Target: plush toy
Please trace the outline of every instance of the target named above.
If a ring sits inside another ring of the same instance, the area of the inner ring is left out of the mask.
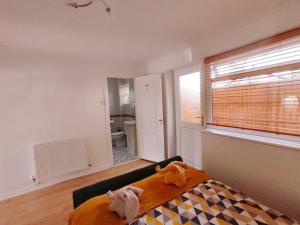
[[[187,181],[188,177],[187,170],[188,166],[185,163],[177,161],[176,161],[169,163],[165,168],[161,169],[159,165],[156,167],[156,171],[160,174],[163,174],[164,176],[164,183],[167,184],[173,184],[179,187],[181,187],[185,185]]]
[[[109,210],[115,212],[122,218],[127,218],[128,223],[134,219],[138,212],[140,207],[139,200],[143,192],[143,190],[139,188],[132,186],[127,186],[114,192],[109,191],[107,194],[111,201],[111,203],[109,207]]]

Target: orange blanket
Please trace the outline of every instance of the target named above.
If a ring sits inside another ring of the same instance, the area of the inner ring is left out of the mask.
[[[141,205],[138,216],[141,216],[148,211],[175,198],[176,196],[185,192],[196,185],[209,179],[211,179],[205,173],[189,166],[188,170],[188,174],[191,178],[187,182],[185,186],[181,187],[177,187],[173,185],[168,185],[164,184],[163,179],[163,175],[155,174],[140,181],[136,182],[131,185],[142,188],[144,191],[142,196],[140,200],[140,205]],[[69,219],[69,225],[122,225],[126,224],[126,220],[121,220],[118,215],[108,210],[109,200],[106,194],[99,196],[95,197],[87,201],[74,210]]]

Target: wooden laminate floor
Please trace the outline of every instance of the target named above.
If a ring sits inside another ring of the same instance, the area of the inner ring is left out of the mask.
[[[114,167],[110,169],[99,172],[67,181],[33,192],[9,199],[0,202],[0,225],[67,225],[69,215],[72,211],[72,192],[76,189],[95,183],[101,180],[107,179],[133,170],[144,167],[151,164],[150,162],[140,160]]]

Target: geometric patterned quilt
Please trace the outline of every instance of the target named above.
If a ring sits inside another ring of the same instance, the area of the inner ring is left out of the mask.
[[[223,225],[236,224],[263,225],[267,224],[276,225],[296,225],[297,222],[278,212],[244,195],[238,191],[220,182],[213,179],[212,179],[200,184],[172,200],[148,212],[140,218],[132,222],[131,225],[200,225]]]

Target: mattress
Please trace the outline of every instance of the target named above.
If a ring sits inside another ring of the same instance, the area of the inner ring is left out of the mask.
[[[131,225],[195,225],[201,224],[205,225],[218,224],[222,225],[231,224],[239,224],[262,225],[267,224],[278,225],[282,224],[287,225],[294,225],[298,224],[297,222],[275,210],[272,209],[246,196],[240,192],[214,179],[210,179],[198,185],[168,202],[149,211],[141,217],[132,222]]]

